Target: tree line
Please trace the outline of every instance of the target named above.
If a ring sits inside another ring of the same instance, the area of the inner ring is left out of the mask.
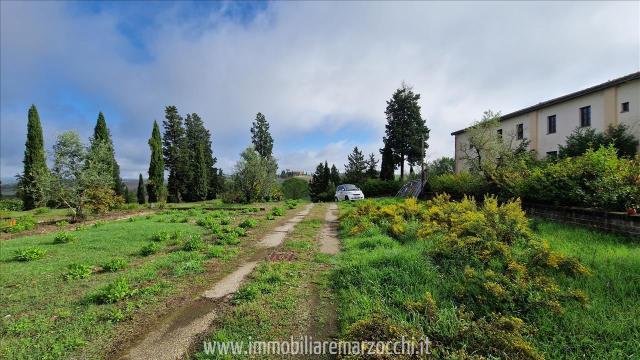
[[[101,212],[125,202],[164,202],[198,201],[216,198],[225,187],[223,171],[215,166],[217,160],[213,155],[211,135],[198,113],[191,113],[181,116],[175,106],[166,106],[162,134],[158,122],[154,120],[148,144],[151,152],[147,180],[139,173],[137,193],[130,193],[120,176],[120,168],[115,156],[115,148],[104,114],[100,111],[88,145],[83,144],[77,132],[68,130],[57,136],[55,143],[52,147],[52,169],[48,168],[41,121],[36,106],[32,105],[28,111],[27,132],[23,162],[23,172],[18,175],[18,196],[22,199],[24,209],[28,210],[43,206],[70,207],[77,218],[83,218],[86,206]],[[273,196],[277,165],[272,155],[273,141],[266,118],[259,112],[251,127],[252,145],[243,152],[241,161],[237,164],[233,190],[242,194],[245,201]],[[164,178],[165,170],[169,174],[166,184]]]

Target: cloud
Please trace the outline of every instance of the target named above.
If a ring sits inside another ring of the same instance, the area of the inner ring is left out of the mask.
[[[431,129],[429,156],[433,158],[454,153],[451,132],[467,126],[489,107],[506,112],[638,70],[640,5],[636,3],[362,3],[278,2],[231,17],[233,3],[187,12],[189,4],[134,6],[123,5],[82,12],[74,4],[53,2],[2,2],[0,83],[1,89],[1,177],[11,176],[20,170],[27,109],[32,102],[38,105],[47,136],[45,140],[48,147],[61,129],[77,129],[87,138],[99,109],[105,112],[113,134],[124,177],[146,172],[149,153],[146,143],[153,119],[162,120],[165,105],[176,105],[182,113],[199,112],[213,134],[214,152],[227,173],[249,141],[249,127],[258,110],[266,115],[271,124],[281,168],[312,170],[317,163],[326,159],[340,167],[355,144],[377,154],[384,131],[386,101],[403,80],[409,82],[421,96],[422,113]]]

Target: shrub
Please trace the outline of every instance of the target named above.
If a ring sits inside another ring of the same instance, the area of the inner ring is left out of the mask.
[[[22,216],[15,219],[11,219],[2,224],[2,231],[9,233],[18,233],[24,231],[33,229],[35,227],[36,223],[35,219],[32,216],[28,215],[26,216]]]
[[[280,207],[274,207],[271,212],[272,215],[275,216],[283,216],[284,214],[284,209]]]
[[[172,273],[175,276],[182,276],[190,274],[201,273],[205,271],[203,265],[202,260],[198,259],[191,259],[180,263],[175,266]]]
[[[466,195],[481,198],[488,190],[488,186],[486,182],[482,177],[465,172],[457,174],[448,174],[432,177],[429,179],[428,183],[432,192],[436,194],[448,194],[455,199],[461,199]]]
[[[56,227],[60,227],[58,228],[64,227],[70,224],[69,223],[69,222],[65,220],[61,220],[55,223]]]
[[[286,202],[285,200],[285,205],[286,205],[288,209],[293,209],[297,207],[299,205],[300,201],[298,200],[287,200]]]
[[[183,246],[183,250],[186,251],[196,251],[201,249],[205,247],[205,243],[199,235],[191,235],[187,240]]]
[[[92,270],[91,266],[84,264],[70,264],[68,267],[68,271],[63,275],[66,280],[73,280],[87,278],[92,274]]]
[[[55,234],[53,243],[56,244],[61,244],[73,242],[78,240],[78,236],[75,234],[68,232],[60,232],[60,233]]]
[[[115,272],[125,268],[128,264],[128,263],[125,259],[121,258],[115,258],[108,261],[103,264],[102,265],[103,270],[109,272]]]
[[[44,257],[48,253],[45,249],[33,247],[17,250],[16,249],[15,256],[15,260],[24,262],[36,260]]]
[[[306,180],[299,178],[293,177],[285,180],[281,185],[283,194],[285,199],[303,199],[309,197],[309,192],[308,183]]]
[[[236,227],[233,229],[233,233],[237,234],[238,236],[242,237],[246,236],[246,232],[245,228],[241,227]]]
[[[169,232],[165,231],[159,231],[152,234],[151,239],[154,242],[162,242],[167,241],[171,239],[171,235]]]
[[[149,256],[156,253],[160,250],[161,246],[156,242],[151,242],[143,247],[140,251],[140,255],[145,256]]]
[[[15,211],[22,211],[24,206],[22,200],[20,199],[1,199],[0,202],[0,210]]]
[[[104,304],[115,303],[126,298],[133,296],[137,292],[131,288],[127,279],[123,277],[119,277],[111,283],[97,290],[97,292],[92,295],[91,298],[94,302],[100,304]]]
[[[275,216],[271,213],[270,213],[266,215],[266,219],[269,220],[274,220],[275,218]]]
[[[239,224],[239,227],[244,228],[252,228],[256,226],[257,224],[257,220],[249,218],[248,218],[244,220]]]
[[[34,214],[41,215],[41,214],[45,214],[50,212],[50,209],[47,207],[39,207],[34,210]]]
[[[227,233],[219,235],[218,238],[220,244],[233,245],[240,243],[237,233],[233,232],[229,232],[231,233]]]
[[[366,198],[367,197],[392,196],[398,192],[402,185],[401,181],[388,181],[377,179],[368,179],[363,182],[359,186]]]

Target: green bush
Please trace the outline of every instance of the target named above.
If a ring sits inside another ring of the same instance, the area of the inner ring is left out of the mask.
[[[123,277],[119,277],[111,283],[97,290],[91,297],[94,303],[103,304],[115,303],[126,298],[133,296],[137,292],[131,288],[127,279]]]
[[[507,186],[508,190],[526,201],[566,206],[593,207],[597,208],[623,211],[629,207],[640,208],[640,159],[619,158],[614,147],[606,148],[602,147],[595,151],[589,149],[583,156],[562,159],[555,162],[547,162],[531,169],[527,173],[514,174]]]
[[[171,239],[171,235],[169,232],[165,231],[159,231],[152,234],[151,239],[154,242],[162,242],[167,241]]]
[[[156,242],[152,242],[142,247],[141,251],[140,249],[140,255],[145,256],[149,256],[158,252],[161,248],[160,244]]]
[[[196,251],[201,249],[205,247],[205,244],[200,235],[191,235],[184,244],[183,246],[183,250],[186,251]]]
[[[15,260],[25,262],[35,260],[42,258],[47,254],[47,250],[41,248],[33,247],[21,249],[15,251]]]
[[[309,197],[309,192],[308,183],[306,180],[299,178],[293,177],[286,180],[282,182],[282,189],[285,199],[304,199]]]
[[[398,192],[402,185],[401,181],[388,181],[377,179],[368,179],[363,182],[359,186],[366,198],[367,197],[394,196]]]
[[[103,270],[109,272],[115,272],[125,268],[128,264],[128,263],[125,259],[121,258],[115,258],[108,261],[103,264],[102,265]]]
[[[235,227],[233,230],[234,233],[241,237],[247,236],[245,228],[241,227]]]
[[[275,218],[276,217],[272,214],[270,213],[266,215],[266,219],[269,220],[274,220]]]
[[[220,244],[233,245],[240,243],[240,241],[238,237],[238,234],[234,232],[232,232],[228,233],[222,234],[218,236],[218,241]]]
[[[272,215],[275,216],[283,216],[284,214],[284,209],[280,207],[274,207],[271,212]]]
[[[41,215],[41,214],[45,214],[50,212],[50,209],[47,207],[39,207],[34,210],[34,214]]]
[[[79,240],[77,235],[70,232],[60,232],[60,233],[55,234],[53,243],[56,244],[64,244]]]
[[[65,220],[61,220],[55,223],[56,227],[64,227],[70,224],[69,223],[69,222]]]
[[[485,180],[480,176],[471,174],[466,172],[455,174],[448,174],[432,177],[428,181],[430,189],[434,194],[448,194],[455,199],[461,199],[466,195],[481,198],[488,190],[488,186]]]
[[[84,264],[70,264],[68,267],[68,271],[63,275],[66,280],[73,280],[87,278],[92,274],[92,270],[91,266]]]
[[[10,233],[18,233],[24,231],[33,229],[35,227],[36,223],[35,219],[32,216],[28,215],[26,216],[22,216],[15,219],[10,219],[4,222],[0,227],[3,232]]]
[[[252,228],[256,226],[257,224],[257,220],[249,218],[248,218],[244,220],[239,224],[239,227],[244,228]]]
[[[18,199],[1,199],[0,202],[0,210],[15,211],[22,211],[23,209],[23,204],[22,200]]]

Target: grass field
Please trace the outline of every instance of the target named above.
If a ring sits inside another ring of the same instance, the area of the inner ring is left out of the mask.
[[[276,223],[269,208],[283,204],[269,204],[264,212],[253,206],[242,211],[192,209],[159,211],[153,215],[139,216],[126,220],[102,222],[89,226],[79,226],[76,230],[32,236],[25,236],[0,242],[0,304],[2,320],[0,331],[0,358],[38,358],[97,357],[108,348],[118,326],[146,313],[178,291],[202,280],[199,276],[206,271],[214,271],[235,256],[246,240],[243,236],[254,237],[251,233],[262,231]]]
[[[391,337],[425,335],[431,339],[435,358],[458,358],[462,349],[465,357],[474,354],[504,358],[537,359],[608,359],[637,358],[640,353],[640,243],[629,238],[605,234],[549,222],[534,222],[535,233],[549,242],[552,250],[575,257],[590,270],[591,276],[567,276],[549,271],[561,289],[580,289],[589,297],[585,305],[575,301],[562,302],[563,309],[559,314],[544,307],[508,311],[525,320],[525,324],[507,317],[497,321],[490,315],[479,319],[478,305],[461,296],[460,282],[463,274],[447,273],[432,255],[440,235],[436,234],[421,239],[405,235],[395,239],[373,224],[358,234],[353,234],[353,224],[342,222],[341,227],[341,238],[343,249],[331,278],[337,297],[340,334],[343,339],[371,336],[383,340]],[[353,205],[340,206],[343,215],[353,210]],[[500,270],[499,264],[489,264]]]

